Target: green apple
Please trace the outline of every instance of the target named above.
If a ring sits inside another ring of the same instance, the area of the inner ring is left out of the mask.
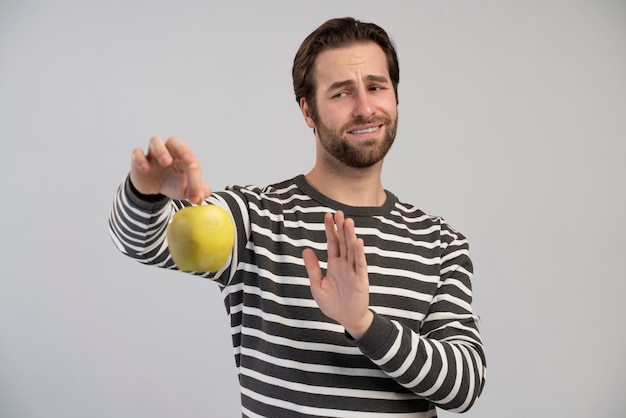
[[[201,272],[215,272],[222,268],[230,256],[235,241],[235,230],[229,213],[221,207],[211,204],[185,207],[176,212],[169,223],[167,230],[167,235],[169,250],[173,260],[179,269],[184,271]]]

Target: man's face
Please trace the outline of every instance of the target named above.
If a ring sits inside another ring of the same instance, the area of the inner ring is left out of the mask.
[[[315,67],[316,90],[315,105],[310,108],[310,117],[306,119],[310,127],[314,127],[323,150],[326,157],[333,158],[348,166],[356,168],[366,168],[382,161],[394,142],[397,126],[397,104],[394,90],[389,75],[386,58],[381,48],[374,43],[360,43],[343,48],[326,50],[318,55]]]

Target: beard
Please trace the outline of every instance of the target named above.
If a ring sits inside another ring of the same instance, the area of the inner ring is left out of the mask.
[[[334,130],[323,123],[318,116],[314,118],[316,128],[320,142],[325,151],[336,159],[348,166],[354,168],[367,168],[372,166],[382,160],[391,148],[396,136],[398,116],[393,120],[388,116],[365,119],[356,119],[337,130]],[[351,144],[349,140],[341,134],[352,127],[367,124],[384,124],[385,128],[385,133],[382,141],[372,139],[367,141],[362,141],[355,145]]]

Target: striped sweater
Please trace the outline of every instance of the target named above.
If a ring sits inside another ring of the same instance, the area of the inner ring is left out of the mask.
[[[470,408],[482,390],[486,373],[484,352],[478,328],[478,317],[472,312],[471,265],[466,238],[438,217],[428,216],[413,206],[400,202],[390,191],[382,207],[350,207],[329,199],[310,186],[301,175],[293,179],[264,188],[231,186],[224,191],[214,193],[208,200],[229,210],[236,228],[236,243],[229,262],[217,273],[196,274],[216,282],[221,291],[231,326],[232,341],[241,390],[242,415],[246,417],[320,416],[337,417],[436,417],[436,407],[462,412]],[[341,210],[355,222],[357,235],[364,240],[370,286],[370,308],[374,313],[374,321],[364,336],[358,340],[352,339],[341,326],[323,315],[311,295],[309,281],[301,255],[303,249],[310,248],[316,252],[323,270],[326,266],[326,240],[323,221],[325,213]],[[127,179],[117,192],[109,221],[110,231],[114,242],[123,253],[143,263],[176,270],[167,248],[166,227],[173,213],[189,203],[165,198],[141,196]]]

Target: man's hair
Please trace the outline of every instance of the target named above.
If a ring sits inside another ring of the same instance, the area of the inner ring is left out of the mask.
[[[380,27],[372,23],[365,23],[349,17],[328,20],[314,31],[304,40],[296,54],[292,70],[293,83],[296,100],[298,104],[303,97],[315,115],[316,113],[315,92],[316,88],[315,81],[314,67],[317,56],[324,50],[345,47],[358,43],[373,42],[380,46],[386,56],[389,73],[397,101],[398,97],[397,87],[399,82],[399,64],[395,46],[385,31]]]

